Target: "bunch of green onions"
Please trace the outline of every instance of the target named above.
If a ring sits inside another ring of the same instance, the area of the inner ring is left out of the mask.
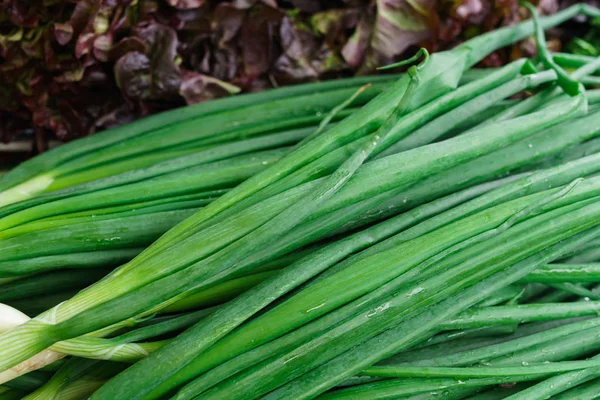
[[[0,301],[0,363],[0,398],[185,399],[426,398],[440,392],[445,399],[479,398],[587,398],[598,391],[600,375],[598,324],[600,268],[596,244],[600,243],[600,94],[589,89],[600,61],[554,55],[547,51],[542,30],[580,14],[599,16],[599,10],[579,4],[556,14],[481,35],[445,53],[419,52],[401,77],[368,78],[302,86],[230,99],[169,113],[58,148],[0,177]],[[534,34],[538,45],[538,60],[518,60],[494,71],[474,71],[470,69],[492,51]],[[508,100],[523,91],[532,93],[523,101]]]

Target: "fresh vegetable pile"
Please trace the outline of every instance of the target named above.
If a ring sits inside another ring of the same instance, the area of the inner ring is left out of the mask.
[[[424,45],[431,50],[445,49],[479,33],[515,23],[528,16],[519,12],[516,0],[493,1],[489,0],[450,1],[418,0],[244,0],[228,1],[204,0],[26,0],[3,0],[0,9],[0,142],[10,142],[19,134],[19,141],[35,138],[35,149],[45,152],[49,139],[70,140],[125,123],[153,113],[242,92],[253,92],[307,81],[373,73],[376,67],[392,62],[417,45]],[[528,46],[516,46],[487,58],[486,64],[497,66],[528,52]],[[537,5],[541,13],[550,14],[568,5],[570,0],[546,0]],[[565,43],[570,35],[558,35]]]
[[[600,17],[600,10],[580,3],[551,16],[535,19],[473,38],[450,51],[428,54],[424,49],[402,64],[408,68],[401,76],[331,81],[230,98],[166,113],[62,146],[31,160],[0,177],[0,367],[0,399],[161,399],[433,398],[592,399],[600,392],[600,295],[595,285],[600,282],[600,92],[595,89],[600,59],[549,52],[542,31],[577,16]],[[490,53],[534,34],[539,51],[536,60],[520,59],[498,69],[480,70],[471,68]]]

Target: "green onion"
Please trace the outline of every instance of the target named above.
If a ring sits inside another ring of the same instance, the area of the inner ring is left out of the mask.
[[[570,293],[574,295],[583,297],[588,299],[600,300],[600,296],[593,292],[580,285],[567,282],[565,283],[551,283],[547,285],[556,289]]]
[[[430,392],[434,391],[442,395],[453,388],[465,389],[468,388],[481,388],[493,385],[510,384],[516,382],[530,381],[539,379],[541,375],[522,375],[518,377],[511,377],[477,378],[460,380],[448,378],[428,379],[394,379],[377,382],[339,390],[328,393],[319,397],[319,399],[384,399],[395,399],[404,396]]]
[[[587,360],[585,361],[562,362],[552,363],[534,363],[520,366],[472,367],[431,367],[391,366],[375,366],[364,369],[360,374],[379,377],[408,377],[412,378],[447,377],[458,379],[464,379],[488,377],[494,377],[517,376],[527,375],[565,372],[587,368],[598,367],[600,360]]]
[[[587,400],[592,400],[598,397],[598,393],[600,392],[600,379],[596,379],[584,384],[580,385],[566,391],[559,395],[555,396],[556,400],[566,400],[570,399]]]
[[[544,32],[539,20],[538,11],[529,3],[521,0],[520,4],[526,7],[532,15],[534,25],[538,55],[542,62],[546,67],[555,71],[558,76],[558,83],[565,92],[571,95],[579,94],[580,90],[580,84],[566,73],[559,65],[555,63],[546,43]]]
[[[480,326],[482,320],[486,324],[512,324],[522,322],[541,321],[553,319],[570,318],[575,317],[597,315],[600,308],[600,302],[588,301],[590,302],[564,303],[527,304],[510,306],[500,306],[485,308],[479,308],[466,311],[456,317],[456,318],[441,325],[445,329],[460,329],[471,328]]]
[[[582,338],[587,336],[599,326],[600,322],[599,318],[595,318],[576,322],[572,322],[554,327],[541,326],[546,329],[522,336],[518,330],[519,336],[513,339],[497,340],[480,347],[462,349],[457,347],[436,349],[436,351],[411,351],[399,354],[383,362],[383,364],[421,366],[464,366],[472,364],[493,365],[512,365],[520,362],[518,358],[511,358],[512,355],[532,349],[538,349],[542,346],[549,348],[553,345],[560,345],[556,340],[574,338],[578,336]],[[522,359],[532,362],[536,358],[523,354]],[[542,351],[543,358],[538,361],[548,361],[549,353]],[[420,360],[414,357],[423,357]]]
[[[592,367],[583,370],[571,372],[549,378],[520,392],[508,397],[507,399],[514,400],[520,399],[525,400],[545,399],[562,392],[577,384],[585,382],[600,376],[600,367]],[[591,359],[595,361],[600,360],[600,356],[596,356]]]

